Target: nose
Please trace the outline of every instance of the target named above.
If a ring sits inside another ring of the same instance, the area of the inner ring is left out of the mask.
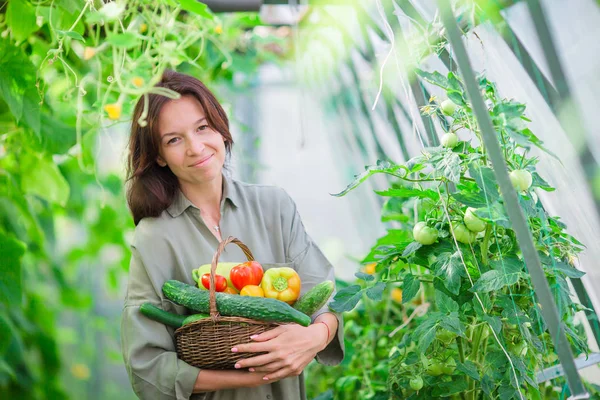
[[[205,145],[202,138],[198,135],[193,135],[192,133],[186,141],[187,147],[186,146],[186,151],[188,156],[196,156],[202,154],[205,147]]]

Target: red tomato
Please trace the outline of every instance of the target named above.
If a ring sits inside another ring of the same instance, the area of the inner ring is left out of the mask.
[[[230,272],[230,280],[233,285],[239,290],[243,289],[246,285],[253,285],[260,286],[263,275],[263,268],[258,262],[254,261],[249,261],[238,265],[232,268]]]
[[[226,278],[220,275],[216,274],[215,275],[215,291],[218,292],[224,292],[227,287],[227,282]],[[202,275],[201,280],[202,284],[206,289],[210,289],[210,273],[207,273]]]

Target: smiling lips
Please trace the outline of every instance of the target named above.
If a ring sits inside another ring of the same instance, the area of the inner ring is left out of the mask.
[[[198,167],[203,165],[212,158],[213,154],[210,155],[191,165],[191,167]]]

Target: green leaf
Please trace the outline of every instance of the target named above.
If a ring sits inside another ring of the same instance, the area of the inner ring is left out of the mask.
[[[412,335],[412,339],[418,343],[418,347],[421,353],[425,353],[431,344],[435,337],[436,332],[438,324],[439,315],[435,315],[435,313],[431,313],[428,319],[422,322],[415,330]]]
[[[447,382],[443,381],[436,384],[433,388],[432,392],[432,396],[437,397],[449,397],[456,394],[468,391],[468,381],[462,377],[455,377],[453,381]]]
[[[554,187],[553,187],[540,176],[537,172],[533,172],[532,175],[533,179],[532,186],[537,187],[548,192],[556,191]]]
[[[505,102],[495,106],[492,112],[495,115],[504,114],[506,119],[516,118],[520,118],[524,113],[526,107],[524,104],[513,102]]]
[[[384,282],[377,282],[375,285],[365,290],[366,295],[372,300],[377,301],[381,301],[383,293],[386,287],[386,283]]]
[[[480,381],[480,377],[477,368],[476,364],[469,360],[465,360],[465,363],[457,362],[456,369],[461,372],[473,379],[473,380]]]
[[[505,272],[497,270],[491,270],[481,275],[481,276],[470,290],[473,292],[483,292],[485,293],[498,290],[506,286],[515,284],[522,277],[523,273],[519,271],[515,272]]]
[[[32,33],[36,32],[39,28],[36,23],[36,18],[35,9],[28,1],[22,0],[13,1],[8,2],[6,13],[6,21],[11,30],[13,38],[18,42],[25,41]]]
[[[465,330],[464,326],[460,320],[457,312],[453,312],[449,315],[447,315],[440,319],[439,323],[441,327],[458,335],[464,338],[466,338]]]
[[[201,3],[195,0],[178,0],[184,10],[194,13],[210,20],[214,20],[214,16],[206,4]]]
[[[354,274],[357,278],[365,281],[372,281],[375,279],[374,275],[368,274],[362,272],[358,272]]]
[[[402,257],[407,257],[414,253],[414,252],[418,250],[423,246],[421,243],[415,241],[411,243],[403,250]]]
[[[415,73],[426,81],[432,84],[440,87],[444,89],[449,89],[449,84],[448,79],[443,75],[437,71],[431,73],[422,70],[418,68],[415,68]]]
[[[362,297],[363,291],[359,285],[353,285],[345,288],[339,291],[335,296],[333,301],[329,304],[329,308],[333,311],[338,312],[344,312],[351,311],[355,307]]]
[[[21,186],[23,191],[28,194],[36,195],[50,202],[65,206],[69,198],[70,188],[68,183],[54,162],[45,158],[30,154],[26,154],[21,161],[21,165],[22,171],[28,172],[22,176]]]
[[[564,262],[556,262],[555,264],[546,266],[546,269],[552,271],[559,271],[567,276],[571,278],[580,278],[585,275],[585,272],[579,270],[575,268]]]
[[[436,304],[440,312],[447,314],[459,311],[459,307],[458,303],[448,296],[442,292],[436,289],[435,294],[435,298]]]
[[[434,200],[439,200],[439,194],[435,191],[430,189],[420,190],[422,189],[400,188],[397,189],[390,189],[383,191],[375,191],[375,193],[381,196],[387,196],[405,198],[410,198],[414,197],[423,198],[430,198]]]
[[[449,90],[447,93],[448,98],[454,103],[461,106],[465,106],[467,104],[461,92],[452,90]]]
[[[21,304],[21,293],[22,289],[21,284],[21,257],[25,254],[26,247],[24,243],[0,230],[0,254],[2,254],[2,272],[0,275],[0,302],[10,307],[20,308]]]
[[[141,39],[138,35],[132,32],[125,32],[120,34],[112,35],[108,36],[106,41],[110,44],[118,48],[130,49],[139,46]]]
[[[461,285],[461,278],[466,274],[459,253],[455,252],[454,254],[446,253],[441,255],[433,266],[437,270],[436,275],[440,276],[446,288],[453,294],[458,295]]]
[[[493,170],[487,167],[481,167],[476,164],[472,164],[469,168],[469,173],[471,176],[477,183],[488,203],[493,203],[500,198],[498,187],[493,171]]]
[[[498,335],[502,334],[501,333],[502,326],[502,322],[499,317],[495,316],[484,315],[482,319],[489,324],[494,332]]]
[[[499,223],[504,222],[505,224],[509,224],[508,217],[504,210],[504,208],[501,203],[496,202],[487,207],[478,208],[474,211],[475,215],[482,219],[486,221]]]
[[[469,207],[478,208],[482,208],[487,207],[487,203],[482,191],[481,193],[464,192],[459,192],[457,193],[452,193],[451,195],[454,199],[463,204]]]
[[[343,191],[336,194],[329,194],[336,197],[341,197],[357,187],[369,177],[374,174],[380,173],[393,174],[404,166],[397,165],[384,161],[379,160],[375,166],[369,166],[365,167],[365,171],[360,174],[355,176],[355,178]]]
[[[541,140],[535,136],[531,130],[527,128],[520,131],[513,130],[507,127],[506,131],[509,135],[515,142],[523,147],[528,148],[530,143],[534,145],[556,159],[560,162],[560,160],[558,156],[546,148]]]
[[[413,299],[417,294],[420,288],[420,280],[416,277],[410,273],[405,275],[402,288],[402,304],[406,303]]]
[[[59,36],[66,36],[71,38],[82,42],[85,43],[85,40],[82,35],[76,32],[72,31],[68,31],[58,30],[57,28],[56,32],[57,32]],[[109,39],[110,41],[110,36]]]
[[[465,91],[464,90],[460,81],[454,72],[450,71],[447,76],[449,88],[454,91],[461,93]]]

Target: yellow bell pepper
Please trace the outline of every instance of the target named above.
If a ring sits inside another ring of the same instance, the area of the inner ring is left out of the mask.
[[[301,281],[299,276],[294,269],[287,267],[283,267],[281,268],[272,268],[265,271],[261,284],[261,286],[264,291],[264,296],[267,298],[272,298],[280,300],[292,305],[299,298],[301,287]]]
[[[240,292],[241,297],[242,296],[261,297],[265,297],[263,289],[259,286],[255,285],[245,285]]]

